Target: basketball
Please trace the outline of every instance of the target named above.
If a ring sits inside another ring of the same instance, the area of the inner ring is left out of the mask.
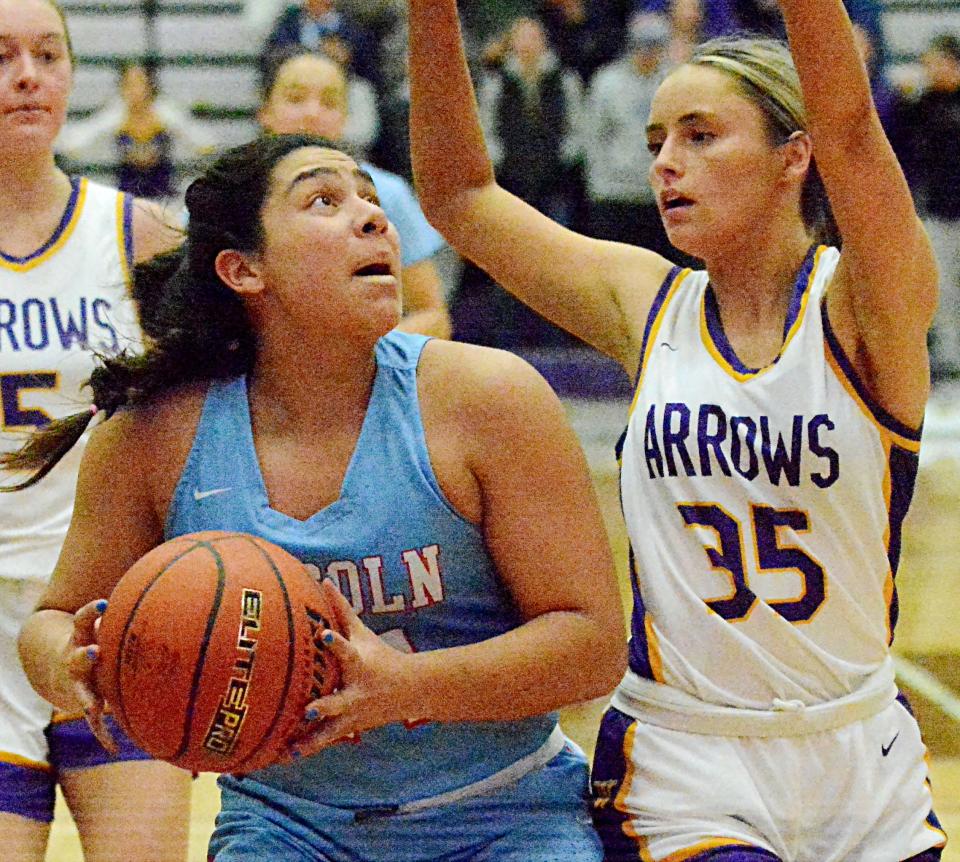
[[[160,545],[138,560],[116,585],[100,623],[98,639],[101,651],[96,673],[97,684],[122,729],[148,754],[194,772],[249,772],[274,762],[301,726],[307,703],[334,690],[339,682],[339,665],[319,637],[334,622],[321,590],[297,559],[266,540],[242,533],[204,532],[180,536]]]

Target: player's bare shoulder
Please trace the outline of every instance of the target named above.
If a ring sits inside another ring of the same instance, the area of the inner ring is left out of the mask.
[[[175,388],[158,398],[133,407],[122,409],[94,429],[85,461],[94,460],[93,468],[109,470],[116,477],[123,476],[149,488],[151,496],[161,509],[165,509],[190,450],[207,389],[207,383],[192,383]]]
[[[529,401],[555,401],[556,397],[545,380],[531,364],[515,354],[499,349],[450,341],[432,340],[424,349],[418,372],[418,385],[422,409],[445,414],[457,424],[466,424],[473,428],[489,424],[500,426]]]
[[[562,405],[542,376],[522,358],[502,350],[436,339],[428,342],[423,351],[418,369],[418,395],[428,452],[438,483],[453,506],[468,520],[478,524],[483,520],[487,501],[484,489],[496,476],[511,473],[528,462],[545,434],[551,435],[566,423]]]

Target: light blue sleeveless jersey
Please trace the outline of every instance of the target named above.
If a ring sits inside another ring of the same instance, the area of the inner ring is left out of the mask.
[[[165,532],[167,538],[198,531],[216,529],[247,532],[265,537],[316,569],[315,576],[332,578],[370,628],[401,649],[429,650],[483,641],[516,627],[523,622],[498,577],[480,531],[455,511],[438,485],[429,460],[418,402],[416,368],[426,338],[392,331],[376,345],[377,372],[370,403],[338,500],[303,522],[271,509],[254,449],[245,377],[210,385],[192,448],[170,505]],[[225,777],[226,784],[242,793],[242,786],[255,781],[261,798],[273,789],[317,802],[354,807],[399,803],[443,793],[489,776],[542,745],[557,722],[555,713],[524,720],[497,722],[428,723],[413,727],[397,724],[364,733],[359,742],[341,744],[290,765],[267,768],[241,780]],[[302,452],[303,470],[310,470],[311,452]]]

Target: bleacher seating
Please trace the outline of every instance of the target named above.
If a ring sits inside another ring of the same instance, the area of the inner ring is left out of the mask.
[[[109,58],[142,56],[147,51],[147,30],[145,18],[138,10],[119,6],[108,11],[93,11],[67,10],[67,17],[75,53],[82,62],[97,61]]]
[[[210,57],[236,57],[238,62],[255,59],[261,46],[253,44],[239,15],[209,12],[193,12],[180,8],[177,14],[159,14],[156,28],[158,53],[162,58],[176,60],[184,56],[199,55]]]
[[[166,95],[184,104],[197,104],[218,108],[249,112],[255,110],[259,102],[259,76],[256,67],[249,63],[233,63],[222,65],[199,62],[185,64],[170,64],[163,67],[160,74],[160,89]]]

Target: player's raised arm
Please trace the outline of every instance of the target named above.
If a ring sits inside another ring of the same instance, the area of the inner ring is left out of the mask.
[[[562,227],[497,185],[485,145],[463,49],[455,0],[410,0],[411,131],[413,164],[421,203],[428,217],[458,251],[489,272],[502,285],[546,317],[620,361],[631,374],[635,369],[644,323],[655,292],[670,269],[670,262],[647,250],[588,239]]]
[[[855,46],[853,30],[841,0],[780,0],[787,26],[791,50],[799,74],[817,161],[842,239],[842,256],[829,299],[829,315],[844,349],[880,404],[901,420],[919,425],[928,389],[926,335],[937,304],[936,266],[929,242],[918,219],[908,185],[885,134],[872,101],[867,74]]]

